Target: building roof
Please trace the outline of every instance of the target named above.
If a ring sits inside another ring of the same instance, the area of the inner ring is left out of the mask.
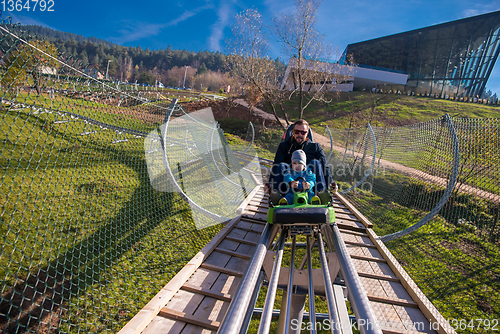
[[[398,71],[408,74],[408,81],[407,86],[424,89],[433,93],[453,93],[459,95],[474,96],[482,94],[500,52],[500,10],[489,13],[444,23],[378,38],[348,45],[341,58],[341,63],[346,63],[346,55],[351,55],[357,66],[388,71]]]

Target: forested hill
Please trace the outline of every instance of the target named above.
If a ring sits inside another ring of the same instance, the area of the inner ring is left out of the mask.
[[[153,83],[157,80],[169,85],[178,86],[180,69],[184,75],[184,66],[190,66],[189,70],[199,74],[205,72],[224,72],[225,55],[219,52],[200,51],[196,52],[184,50],[173,50],[170,46],[166,49],[158,50],[143,49],[139,47],[127,47],[92,37],[86,37],[66,32],[62,32],[36,25],[22,25],[21,30],[29,29],[29,35],[36,35],[49,41],[55,45],[60,52],[81,60],[83,66],[90,66],[97,69],[103,73],[106,71],[109,59],[109,76],[114,79],[124,81],[144,83]],[[170,73],[168,72],[172,70],[175,74]]]
[[[49,40],[54,40],[59,39],[63,41],[66,41],[74,39],[77,43],[89,42],[97,44],[104,44],[113,47],[114,43],[101,39],[94,37],[87,37],[68,32],[64,32],[41,26],[37,25],[21,25],[21,29],[29,31],[30,35],[36,35]]]

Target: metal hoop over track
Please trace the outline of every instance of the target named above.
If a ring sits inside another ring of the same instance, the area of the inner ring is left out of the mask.
[[[401,231],[383,236],[380,238],[384,243],[409,234],[420,228],[429,222],[442,208],[446,203],[451,195],[456,183],[458,175],[460,163],[459,143],[455,129],[451,120],[448,114],[443,115],[443,123],[445,123],[450,133],[453,144],[453,165],[446,190],[441,198],[434,208],[424,217],[417,223]]]

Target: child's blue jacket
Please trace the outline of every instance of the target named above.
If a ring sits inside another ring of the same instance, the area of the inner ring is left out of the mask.
[[[302,177],[310,184],[310,189],[306,192],[308,192],[309,201],[314,195],[314,192],[311,190],[313,189],[315,184],[316,178],[315,174],[307,167],[304,171],[298,172],[293,171],[293,170],[290,166],[290,169],[284,175],[283,181],[287,184],[290,184],[290,182],[295,181],[297,178]],[[299,182],[299,189],[303,189],[303,182],[301,179]],[[288,193],[293,193],[294,189],[290,187],[290,189]]]

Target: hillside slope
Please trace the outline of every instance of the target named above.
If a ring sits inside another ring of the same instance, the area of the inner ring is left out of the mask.
[[[327,125],[331,128],[363,127],[369,122],[372,126],[387,127],[394,127],[414,124],[438,118],[445,114],[455,117],[476,118],[500,118],[500,106],[461,102],[423,97],[389,94],[378,94],[355,92],[350,92],[331,97],[331,103],[313,103],[305,110],[304,117],[314,129]],[[226,100],[218,102],[191,103],[185,105],[187,110],[196,110],[210,105],[214,111],[215,119],[223,123],[227,123],[227,119],[237,119],[242,120],[238,124],[243,124],[243,120],[252,121],[258,128],[264,121],[240,105],[230,106]],[[296,120],[299,114],[296,101],[287,101],[283,107],[291,120]],[[265,127],[279,129],[278,123],[266,121]],[[234,133],[234,129],[222,127],[226,132]],[[259,105],[261,109],[266,110],[265,105]],[[283,117],[281,111],[278,116]]]

